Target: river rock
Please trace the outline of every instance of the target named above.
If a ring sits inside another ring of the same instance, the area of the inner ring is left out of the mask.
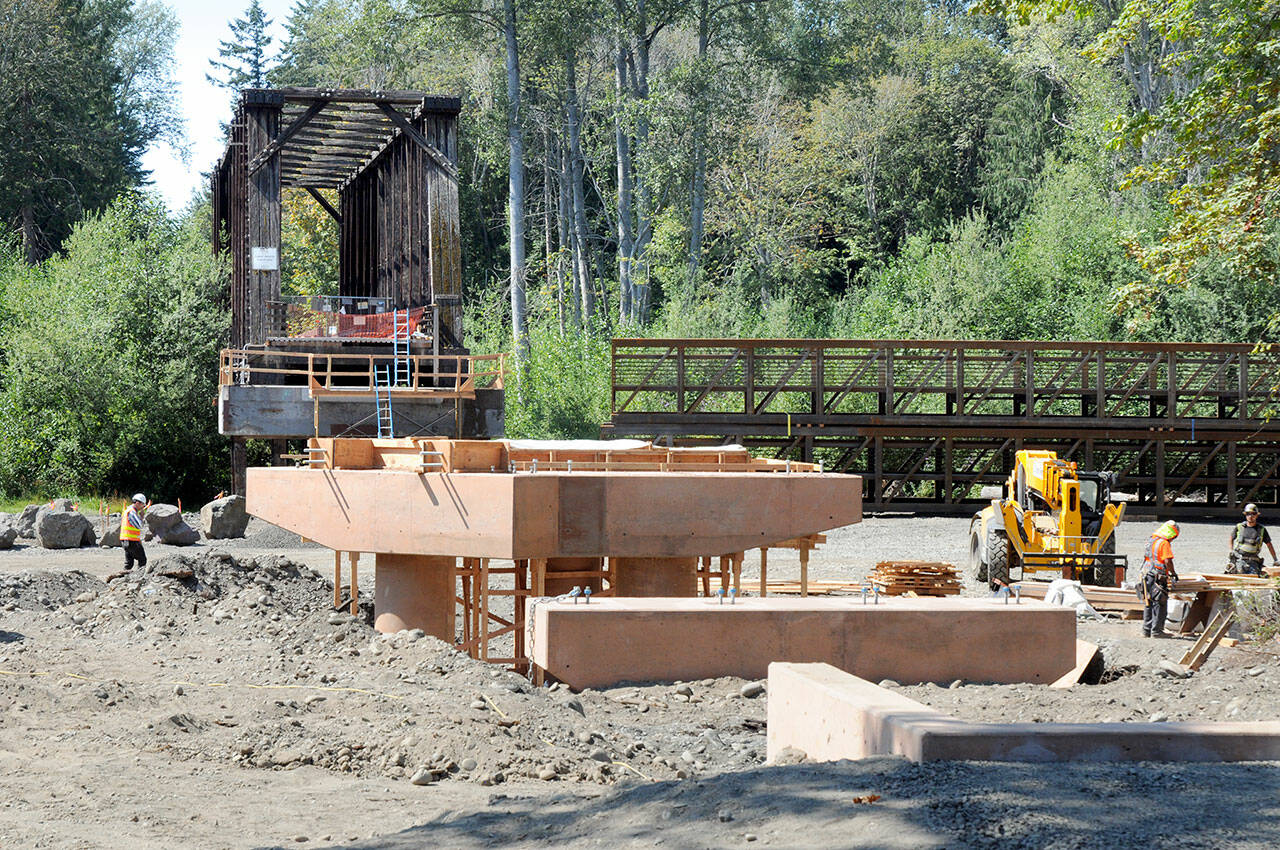
[[[202,526],[206,537],[212,539],[243,538],[249,519],[246,509],[244,496],[232,495],[211,502],[203,506],[200,513]]]
[[[146,512],[144,520],[148,530],[157,538],[163,538],[166,532],[183,522],[182,515],[176,505],[162,504],[153,504]]]
[[[196,530],[180,519],[178,523],[161,534],[157,535],[160,542],[169,545],[183,546],[192,545],[198,542],[200,538],[200,532]]]
[[[35,537],[40,546],[47,549],[63,549],[78,548],[84,544],[93,545],[96,539],[91,522],[81,514],[77,512],[50,509],[46,507],[39,511],[35,525]]]
[[[41,509],[48,505],[34,504],[26,506],[18,516],[15,525],[17,529],[19,537],[30,539],[35,537],[35,521],[38,514]]]
[[[107,529],[100,539],[99,544],[102,548],[121,547],[120,534],[121,523],[118,516],[112,518],[109,522]]]

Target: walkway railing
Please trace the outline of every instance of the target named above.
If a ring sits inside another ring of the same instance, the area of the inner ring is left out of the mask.
[[[983,341],[619,339],[612,343],[612,411],[614,415],[736,414],[747,418],[771,414],[911,416],[946,416],[954,422],[998,416],[1024,418],[1262,419],[1275,402],[1280,381],[1280,354],[1236,344]]]
[[[376,387],[376,367],[381,366],[393,367],[396,360],[395,354],[328,353],[288,352],[254,349],[226,349],[221,352],[219,385],[288,385],[308,387],[314,396],[338,396],[373,395]],[[477,388],[503,388],[505,373],[505,355],[441,355],[408,355],[409,372],[407,382],[390,388],[391,395],[443,395],[472,398]]]

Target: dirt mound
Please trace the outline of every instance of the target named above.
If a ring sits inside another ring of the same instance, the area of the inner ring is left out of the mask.
[[[159,558],[120,576],[117,581],[135,585],[152,585],[168,594],[194,596],[207,601],[245,599],[245,609],[267,613],[273,609],[287,613],[316,610],[327,605],[331,598],[331,584],[310,568],[280,556],[270,555],[238,558],[226,552],[205,551],[197,553],[169,555]]]
[[[67,606],[86,594],[95,596],[106,588],[102,581],[82,571],[56,572],[27,570],[18,573],[0,576],[0,606],[11,611],[16,609],[35,610],[51,610]]]

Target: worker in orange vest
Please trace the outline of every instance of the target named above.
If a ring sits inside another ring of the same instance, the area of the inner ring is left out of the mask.
[[[1143,637],[1162,638],[1168,637],[1164,630],[1168,606],[1168,595],[1171,583],[1177,580],[1171,542],[1179,536],[1180,530],[1176,522],[1170,519],[1153,533],[1144,553],[1144,561],[1140,571],[1140,583],[1141,595],[1144,601]]]
[[[135,562],[141,567],[146,567],[147,559],[142,543],[143,521],[143,511],[146,505],[146,496],[139,493],[133,496],[131,503],[124,507],[121,517],[120,539],[125,553],[125,571],[131,570]]]

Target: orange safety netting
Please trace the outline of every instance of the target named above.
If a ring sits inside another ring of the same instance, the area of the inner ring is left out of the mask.
[[[307,311],[310,315],[299,324],[305,323],[310,328],[292,335],[298,337],[324,337],[382,339],[392,339],[395,332],[395,312],[387,312],[359,315],[325,312]],[[426,309],[419,307],[408,310],[408,332],[410,336],[415,335]],[[291,326],[298,327],[292,321]]]

